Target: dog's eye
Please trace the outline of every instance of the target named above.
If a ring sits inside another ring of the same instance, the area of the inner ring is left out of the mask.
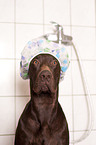
[[[34,60],[33,62],[36,66],[37,64],[38,66],[39,62],[38,60]]]
[[[57,61],[55,60],[54,60],[50,63],[55,66],[57,65]]]

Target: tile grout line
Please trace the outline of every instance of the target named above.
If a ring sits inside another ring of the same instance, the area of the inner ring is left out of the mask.
[[[96,0],[95,1],[95,28],[96,30]],[[96,31],[95,31],[95,32],[96,32]]]
[[[14,136],[16,134],[0,134],[0,138],[2,135],[3,137],[6,136]]]
[[[16,134],[0,134],[0,138],[2,136],[14,136]],[[75,131],[73,132],[77,133],[78,133],[86,131],[87,130],[77,130]],[[96,129],[92,129],[92,132],[96,132]],[[73,131],[69,131],[72,133]]]
[[[44,0],[42,0],[43,6],[43,36],[45,31],[44,26],[44,22],[45,24],[44,17]]]
[[[73,85],[72,72],[72,66],[71,69],[71,78],[72,92],[72,131],[73,129],[72,137],[73,142],[74,140],[74,103],[73,90]],[[72,13],[71,4],[71,0],[70,1],[69,5],[70,4],[69,8],[70,6],[70,33],[72,37],[72,16],[71,11]],[[71,47],[71,59],[72,57],[72,45]],[[74,143],[72,144],[74,145]],[[71,143],[71,140],[70,141]]]
[[[96,0],[95,1],[95,41],[96,39]],[[96,46],[96,41],[95,44]]]
[[[60,94],[59,97],[71,97],[72,94]],[[16,95],[16,97],[30,97],[30,95]],[[84,95],[88,95],[86,94],[73,94],[73,96],[78,96],[79,97]],[[15,97],[13,96],[0,96],[1,97]],[[91,94],[91,96],[96,96],[96,94]]]
[[[60,94],[59,97],[68,97],[72,96],[72,94],[68,94],[67,96],[67,94],[63,95],[65,94]],[[29,95],[17,95],[15,96],[19,98],[20,97],[24,98],[22,97],[26,97],[26,98],[31,96]],[[86,95],[87,94],[73,94],[73,96],[77,96],[78,97]],[[0,96],[1,97],[15,97],[13,96]],[[96,96],[96,94],[91,94],[91,96]]]
[[[0,134],[0,138],[2,136],[14,136],[16,134]],[[83,132],[88,130],[77,130],[75,131],[73,132],[77,133]],[[96,132],[96,129],[92,129],[92,132]],[[72,133],[73,131],[69,131]]]
[[[62,26],[68,27],[66,26],[71,27],[69,26],[74,27],[79,27],[92,28],[96,28],[96,26],[90,26],[92,25],[89,26],[85,25],[87,26],[83,25],[73,25],[69,24],[71,25],[66,25],[62,24]],[[19,22],[15,22],[17,24],[22,24],[35,25],[42,25],[42,23],[29,23],[25,22],[27,23]],[[0,22],[1,25],[3,23],[8,24],[14,24],[14,22],[4,22]],[[49,26],[51,24],[45,24],[43,25]]]
[[[14,102],[15,114],[14,113],[15,121],[15,130],[16,128],[16,0],[14,0]]]

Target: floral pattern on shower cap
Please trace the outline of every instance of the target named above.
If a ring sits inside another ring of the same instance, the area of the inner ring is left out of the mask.
[[[31,41],[29,41],[23,50],[21,54],[20,69],[20,76],[24,79],[28,79],[29,77],[28,75],[29,65],[32,59],[36,56],[40,54],[49,54],[53,56],[59,61],[61,69],[60,76],[60,80],[63,80],[65,73],[69,65],[70,61],[69,62],[69,57],[65,47],[63,46],[65,45],[55,43],[51,41],[45,39],[41,37],[42,38],[35,39]]]

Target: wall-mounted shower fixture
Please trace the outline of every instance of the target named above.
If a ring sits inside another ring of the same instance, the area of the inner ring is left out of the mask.
[[[70,36],[64,35],[63,28],[63,27],[55,22],[51,22],[56,28],[56,29],[55,33],[48,34],[44,35],[44,39],[45,38],[48,40],[61,44],[68,45],[72,45],[74,49],[76,56],[77,56],[79,65],[80,71],[82,78],[84,86],[85,93],[85,97],[88,111],[88,122],[86,130],[84,133],[79,139],[71,141],[71,143],[74,143],[72,144],[80,142],[83,140],[90,134],[93,127],[94,118],[93,117],[93,107],[92,103],[90,99],[91,97],[90,92],[87,81],[85,73],[83,67],[81,59],[80,54],[72,41],[72,37]]]
[[[51,24],[53,24],[56,28],[56,29],[55,33],[47,34],[43,36],[48,40],[53,41],[53,42],[61,44],[61,43],[65,45],[71,45],[72,43],[72,37],[67,35],[64,35],[63,28],[62,26],[57,23],[52,21]]]

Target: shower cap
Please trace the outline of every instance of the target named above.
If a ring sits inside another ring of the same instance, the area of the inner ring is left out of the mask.
[[[28,75],[29,65],[32,59],[36,56],[40,54],[49,54],[53,56],[59,61],[61,69],[60,74],[60,80],[63,80],[65,73],[69,65],[69,63],[70,63],[68,54],[64,45],[55,43],[55,42],[50,41],[45,39],[46,38],[41,37],[40,38],[29,41],[21,53],[20,69],[20,76],[24,79],[28,79],[29,77]]]

